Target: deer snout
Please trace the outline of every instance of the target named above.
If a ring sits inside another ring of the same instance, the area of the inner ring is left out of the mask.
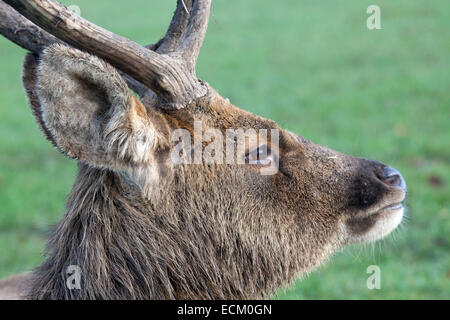
[[[383,238],[393,231],[401,222],[403,218],[405,209],[403,203],[406,197],[407,189],[405,180],[400,172],[393,168],[376,161],[362,160],[362,169],[365,174],[362,174],[362,178],[356,179],[353,189],[357,192],[350,199],[350,207],[356,209],[346,222],[350,236],[350,242],[371,242]]]
[[[399,188],[406,193],[407,191],[407,186],[405,180],[400,172],[396,169],[388,166],[384,169],[383,176],[379,178],[381,181],[389,186]]]

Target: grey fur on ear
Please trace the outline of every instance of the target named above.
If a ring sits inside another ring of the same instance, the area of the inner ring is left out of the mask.
[[[38,70],[38,96],[41,107],[43,123],[50,133],[59,149],[67,155],[97,167],[105,167],[113,169],[125,165],[129,162],[143,162],[147,160],[146,156],[154,144],[155,136],[153,127],[146,113],[145,107],[141,103],[130,91],[124,81],[115,69],[107,63],[92,55],[64,45],[56,44],[44,50]]]

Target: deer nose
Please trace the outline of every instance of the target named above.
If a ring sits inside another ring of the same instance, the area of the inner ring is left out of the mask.
[[[402,175],[399,171],[394,168],[387,166],[384,170],[383,176],[381,179],[384,183],[388,185],[393,187],[397,187],[401,189],[406,193],[407,192],[407,188],[406,183]]]

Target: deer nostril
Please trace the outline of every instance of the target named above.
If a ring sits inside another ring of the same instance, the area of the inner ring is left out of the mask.
[[[403,191],[407,192],[407,188],[406,183],[403,177],[399,171],[391,167],[385,167],[383,176],[381,179],[384,183],[390,186],[395,187],[401,188]]]

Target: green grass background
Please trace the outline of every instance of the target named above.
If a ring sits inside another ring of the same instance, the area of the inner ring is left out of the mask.
[[[215,0],[209,30],[198,64],[198,74],[237,106],[275,120],[281,125],[315,142],[352,155],[375,159],[389,164],[402,171],[408,184],[408,217],[400,229],[387,239],[373,245],[353,247],[339,253],[328,263],[304,279],[279,292],[277,299],[373,299],[450,298],[450,127],[450,19],[450,1],[446,0],[370,0],[281,0]],[[21,84],[21,65],[25,52],[0,36],[0,278],[36,267],[43,259],[41,255],[48,229],[62,217],[66,197],[75,178],[76,163],[61,156],[40,133],[28,108]],[[154,42],[164,33],[176,1],[158,0],[106,1],[71,0],[62,2],[68,5],[74,4],[80,6],[82,16],[116,33],[129,37],[142,44]],[[366,9],[371,3],[381,6],[382,30],[369,31],[366,27]],[[366,285],[368,265],[378,265],[381,269],[381,290],[368,290]]]

